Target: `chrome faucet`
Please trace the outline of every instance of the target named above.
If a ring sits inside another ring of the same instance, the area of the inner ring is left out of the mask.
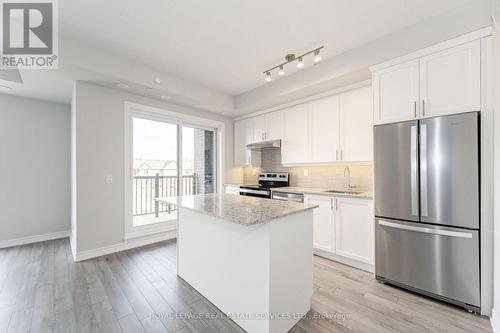
[[[349,166],[346,166],[344,170],[344,177],[346,180],[346,191],[349,192],[353,190],[356,186],[352,185],[351,180],[351,172]]]

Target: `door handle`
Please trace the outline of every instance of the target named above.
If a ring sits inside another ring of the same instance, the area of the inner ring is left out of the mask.
[[[422,115],[425,116],[425,100],[422,100]]]
[[[338,148],[336,151],[336,160],[339,160],[338,155],[339,155],[338,152]]]
[[[335,210],[338,211],[338,199],[334,199],[335,201]]]
[[[417,118],[417,101],[414,101],[414,118]]]
[[[341,149],[340,152],[340,160],[343,160],[343,149]]]
[[[418,177],[417,158],[418,160],[417,153],[417,126],[411,126],[411,145],[410,149],[411,157],[410,172],[411,172],[410,176],[411,192],[411,214],[417,216],[418,214],[418,203],[417,199],[418,195],[417,181]]]
[[[421,206],[421,216],[428,216],[428,196],[427,189],[428,191],[427,184],[427,124],[421,124],[420,127],[420,178]]]
[[[412,231],[423,233],[454,237],[463,238],[472,238],[472,233],[468,232],[460,232],[452,231],[422,227],[418,227],[400,224],[387,221],[383,220],[379,220],[378,223],[379,225],[397,229]]]

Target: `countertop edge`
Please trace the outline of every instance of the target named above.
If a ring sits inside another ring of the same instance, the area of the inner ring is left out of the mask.
[[[318,195],[334,197],[339,197],[359,199],[373,200],[373,195],[371,194],[367,194],[370,192],[364,192],[360,194],[337,193],[331,193],[320,190],[321,189],[315,190],[309,190],[305,189],[301,190],[288,190],[285,188],[271,188],[272,193],[273,192],[281,192],[292,193],[303,194]]]

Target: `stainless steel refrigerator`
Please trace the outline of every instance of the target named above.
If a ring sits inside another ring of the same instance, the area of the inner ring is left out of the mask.
[[[479,146],[479,112],[469,113],[375,126],[374,132],[375,218],[375,273],[377,279],[459,305],[469,310],[480,312],[480,243]]]

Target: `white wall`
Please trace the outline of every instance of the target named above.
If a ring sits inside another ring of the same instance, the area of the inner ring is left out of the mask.
[[[494,91],[496,92],[494,98],[495,111],[494,122],[494,213],[494,283],[493,287],[494,291],[494,295],[492,317],[491,321],[495,332],[500,332],[500,245],[500,134],[500,95],[498,92],[500,88],[500,11],[494,16],[493,25],[494,55],[495,62],[494,65]]]
[[[65,231],[70,229],[70,106],[38,100],[12,96],[1,94],[0,100],[0,242],[10,240]]]
[[[225,162],[225,180],[229,182],[242,180],[242,172],[240,168],[233,168],[232,129],[232,121],[228,118],[202,111],[179,106],[83,82],[77,81],[75,85],[75,94],[73,103],[74,111],[74,130],[75,136],[72,149],[75,153],[75,175],[73,182],[76,200],[73,204],[77,230],[76,241],[76,253],[124,243],[123,239],[124,231],[124,116],[125,112],[124,105],[126,101],[147,105],[172,111],[221,121],[225,121],[226,132],[224,145],[226,149]],[[113,184],[105,184],[105,174],[113,174]]]

